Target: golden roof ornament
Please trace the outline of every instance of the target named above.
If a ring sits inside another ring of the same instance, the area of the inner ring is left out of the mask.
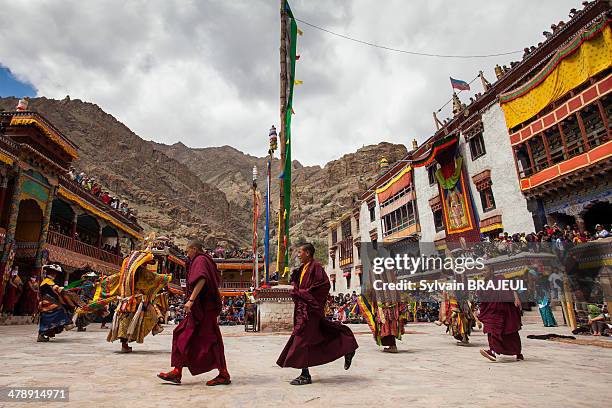
[[[454,115],[456,115],[462,111],[463,107],[463,106],[458,96],[454,91],[453,93],[453,109],[452,111]]]
[[[387,159],[384,157],[382,157],[379,162],[379,165],[381,169],[384,169],[388,168],[389,164]]]
[[[27,111],[28,109],[30,97],[24,97],[19,100],[17,105],[16,108],[17,111]]]

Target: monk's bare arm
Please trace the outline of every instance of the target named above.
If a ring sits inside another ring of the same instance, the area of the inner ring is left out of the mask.
[[[193,290],[189,300],[194,301],[198,296],[200,292],[204,286],[206,281],[205,282],[205,278],[201,277],[197,282],[196,285]]]

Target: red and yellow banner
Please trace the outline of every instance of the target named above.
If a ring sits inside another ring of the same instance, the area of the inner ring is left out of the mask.
[[[605,18],[580,32],[565,46],[557,51],[546,66],[528,82],[517,88],[500,96],[500,103],[503,108],[508,128],[510,129],[528,120],[537,114],[543,109],[595,75],[612,66],[612,33],[609,25],[611,21]]]

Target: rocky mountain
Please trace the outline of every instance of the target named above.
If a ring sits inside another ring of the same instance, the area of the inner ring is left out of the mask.
[[[178,242],[184,242],[191,237],[199,236],[212,245],[222,240],[241,245],[248,245],[252,232],[252,168],[257,165],[259,172],[258,184],[261,192],[263,213],[265,186],[266,158],[245,154],[230,146],[199,148],[190,148],[181,143],[166,145],[144,140],[115,118],[94,104],[74,99],[55,100],[44,98],[31,99],[29,107],[43,115],[79,146],[79,158],[74,166],[90,175],[94,175],[107,189],[125,199],[138,210],[139,223],[146,229],[175,237]],[[323,166],[303,166],[297,161],[293,161],[293,210],[291,218],[291,234],[294,239],[309,239],[320,240],[324,238],[328,222],[351,209],[356,199],[379,174],[378,161],[384,156],[391,164],[406,154],[406,146],[387,143],[382,143],[361,148]],[[272,164],[272,225],[276,224],[278,204],[278,186],[279,162],[276,158]],[[12,98],[0,98],[0,109],[13,110],[18,100]]]
[[[30,100],[30,108],[42,114],[79,147],[79,157],[74,167],[94,177],[110,191],[125,200],[138,210],[138,218],[145,231],[152,230],[177,237],[180,243],[194,236],[198,236],[212,244],[220,239],[243,243],[250,225],[241,212],[235,210],[222,191],[204,182],[185,165],[165,155],[137,135],[111,115],[107,114],[95,104],[67,99],[60,101],[44,98],[36,98]],[[0,109],[13,110],[17,102],[14,98],[0,98]]]
[[[302,166],[297,160],[292,163],[292,176],[293,180],[291,228],[292,236],[308,239],[324,239],[327,225],[330,221],[350,210],[359,196],[375,179],[379,172],[378,164],[381,157],[385,157],[391,163],[402,158],[407,152],[405,146],[382,142],[377,145],[366,146],[337,160],[332,161],[323,166]],[[174,159],[186,165],[203,181],[220,188],[235,205],[244,207],[246,212],[252,210],[252,167],[258,166],[258,187],[265,191],[265,175],[267,159],[247,155],[229,146],[205,148],[190,148],[181,143],[166,145],[152,142],[157,149]],[[276,220],[278,216],[278,189],[279,159],[272,162],[272,207],[274,212],[271,219]]]

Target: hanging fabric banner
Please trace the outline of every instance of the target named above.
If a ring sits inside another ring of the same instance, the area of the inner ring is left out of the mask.
[[[507,126],[510,129],[530,119],[543,109],[595,75],[612,66],[612,33],[610,27],[610,20],[604,18],[591,26],[584,29],[579,33],[565,46],[556,53],[541,71],[525,84],[500,96],[500,103],[505,115]]]
[[[288,20],[288,32],[285,34],[289,45],[287,56],[287,61],[289,69],[288,75],[287,104],[285,111],[286,125],[284,130],[286,143],[285,148],[285,158],[284,169],[282,174],[283,180],[284,200],[283,207],[279,210],[284,222],[285,234],[283,242],[278,243],[285,255],[283,258],[283,265],[277,264],[277,269],[284,277],[289,271],[289,240],[290,218],[291,196],[291,182],[292,184],[291,169],[292,162],[291,155],[291,122],[293,111],[292,103],[295,80],[296,54],[297,37],[298,33],[297,23],[289,6],[288,2],[285,2],[285,9]],[[280,263],[280,259],[276,262]]]

